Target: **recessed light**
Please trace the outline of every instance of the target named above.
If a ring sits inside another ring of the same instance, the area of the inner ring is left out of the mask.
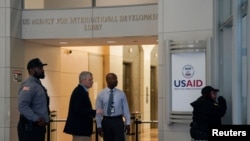
[[[68,42],[59,42],[59,44],[64,45],[68,44]]]
[[[116,43],[116,41],[107,41],[107,43],[111,44]]]

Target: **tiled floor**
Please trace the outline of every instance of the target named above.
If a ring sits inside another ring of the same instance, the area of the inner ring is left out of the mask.
[[[138,141],[158,141],[158,130],[157,128],[153,128],[151,129],[145,130],[140,134],[138,136]],[[126,136],[126,141],[136,141],[136,136],[134,135],[129,135],[131,136]],[[100,137],[98,137],[98,141],[102,141],[104,140]],[[92,141],[96,141],[94,137],[92,140]]]
[[[158,141],[158,130],[157,128],[153,128],[153,129],[144,130],[142,133],[138,134],[138,140],[136,140],[136,135],[134,134],[135,135],[126,136],[126,141]]]
[[[148,130],[147,130],[141,133],[140,138],[140,140],[138,141],[158,141],[158,129],[157,128],[153,128]]]

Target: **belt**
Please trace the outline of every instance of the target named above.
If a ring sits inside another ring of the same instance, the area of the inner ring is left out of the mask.
[[[122,115],[117,115],[119,116],[103,116],[104,119],[118,119],[122,118]]]
[[[32,124],[36,125],[40,127],[42,127],[46,126],[46,124],[43,126],[38,125],[38,123],[36,122],[34,122],[26,118],[25,116],[21,115],[20,116],[20,122],[23,124],[28,124],[32,125]]]

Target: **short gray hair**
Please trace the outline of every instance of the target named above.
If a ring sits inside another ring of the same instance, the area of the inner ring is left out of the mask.
[[[82,71],[79,76],[79,83],[83,82],[81,81],[87,78],[88,76],[92,76],[92,73],[88,71]]]

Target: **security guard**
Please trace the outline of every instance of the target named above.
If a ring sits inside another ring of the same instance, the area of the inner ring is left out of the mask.
[[[218,98],[218,103],[217,100],[217,92],[219,92],[219,89],[216,89],[211,86],[206,86],[202,88],[201,93],[201,94],[203,94],[190,104],[193,108],[193,114],[192,121],[190,124],[190,133],[191,137],[195,140],[198,140],[207,141],[209,137],[209,130],[210,126],[218,126],[222,125],[222,118],[225,114],[227,109],[226,101],[224,97],[220,96]]]
[[[49,123],[49,98],[47,94],[47,92],[45,88],[42,84],[40,80],[41,79],[45,78],[44,70],[43,67],[48,64],[43,64],[39,58],[34,58],[28,62],[27,68],[29,75],[29,76],[25,81],[21,83],[18,93],[18,109],[20,113],[20,119],[18,125],[18,135],[19,141],[45,141],[46,128],[46,124]]]

